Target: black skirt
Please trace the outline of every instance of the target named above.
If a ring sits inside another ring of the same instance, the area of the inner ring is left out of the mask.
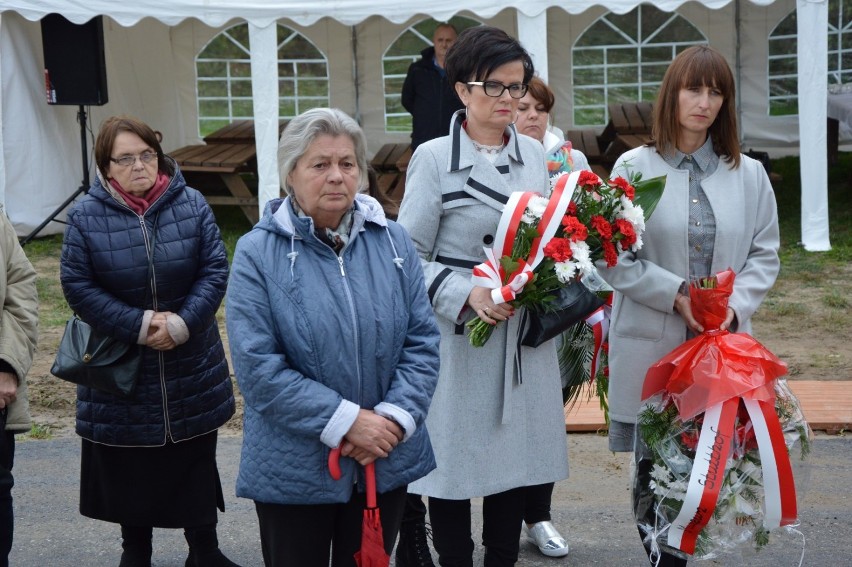
[[[217,509],[224,511],[224,500],[216,462],[217,431],[193,439],[176,443],[170,442],[160,447],[118,447],[99,444],[83,439],[81,456],[80,513],[90,518],[132,526],[148,526],[162,528],[179,528],[209,525],[217,522]]]

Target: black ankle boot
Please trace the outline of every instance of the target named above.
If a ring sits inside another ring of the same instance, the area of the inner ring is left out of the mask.
[[[434,567],[427,538],[432,533],[430,528],[425,522],[424,518],[411,521],[403,522],[400,528],[399,538],[395,555],[395,566],[400,567]]]
[[[152,535],[153,529],[150,527],[144,527],[128,526],[122,525],[121,528],[123,550],[120,561],[119,567],[151,567],[152,547]]]
[[[185,563],[185,567],[241,567],[233,562],[224,555],[219,548],[215,525],[185,529],[185,537],[189,545],[189,554]]]

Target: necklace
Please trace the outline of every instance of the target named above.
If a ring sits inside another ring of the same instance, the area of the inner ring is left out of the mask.
[[[481,153],[492,154],[499,154],[501,150],[505,147],[505,142],[498,145],[488,145],[480,144],[474,140],[471,140],[476,150]]]

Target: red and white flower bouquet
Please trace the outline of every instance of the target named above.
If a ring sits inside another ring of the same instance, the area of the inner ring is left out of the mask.
[[[475,285],[492,288],[492,298],[496,304],[509,302],[516,308],[524,307],[537,313],[553,312],[560,290],[578,284],[580,277],[593,273],[595,260],[603,258],[609,267],[618,263],[618,254],[625,251],[636,251],[641,248],[645,222],[661,197],[666,177],[643,180],[638,174],[630,180],[620,177],[605,181],[590,171],[578,171],[552,179],[552,194],[547,198],[532,192],[517,192],[512,194],[505,208],[496,232],[494,246],[484,249],[487,261],[474,267],[472,280]],[[468,323],[470,343],[474,346],[484,346],[493,331],[493,326],[477,318]]]

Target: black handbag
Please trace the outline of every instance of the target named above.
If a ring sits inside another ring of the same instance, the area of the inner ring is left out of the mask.
[[[120,396],[128,397],[132,395],[141,370],[143,351],[142,345],[124,343],[113,338],[99,333],[75,314],[68,321],[58,349],[56,357],[51,369],[51,374],[67,381]],[[153,273],[153,259],[159,214],[155,218],[150,239],[150,253],[148,259],[147,280],[150,284]],[[147,302],[147,288],[144,305]]]
[[[601,299],[580,282],[575,282],[557,291],[554,300],[548,303],[547,307],[540,310],[526,309],[522,323],[522,335],[521,344],[530,347],[536,347],[560,334],[578,322],[583,320],[603,304]]]
[[[51,370],[52,374],[64,380],[91,388],[126,397],[132,395],[141,369],[142,359],[142,346],[125,343],[99,333],[76,315],[68,320]]]

